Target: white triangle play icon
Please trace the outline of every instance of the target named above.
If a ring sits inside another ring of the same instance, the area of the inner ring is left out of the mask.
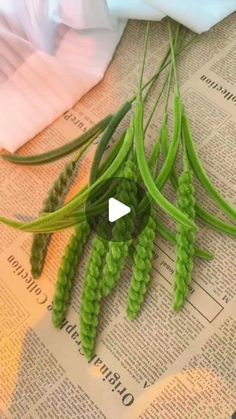
[[[118,200],[114,198],[110,198],[109,201],[109,211],[108,215],[109,219],[110,222],[114,222],[123,217],[131,212],[131,208]]]

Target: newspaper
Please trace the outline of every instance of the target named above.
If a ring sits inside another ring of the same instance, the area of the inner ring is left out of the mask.
[[[60,330],[54,330],[51,320],[52,301],[57,270],[72,229],[54,234],[47,257],[46,266],[39,281],[31,277],[29,260],[32,236],[0,225],[0,314],[1,318],[0,347],[0,418],[29,419],[49,418],[166,419],[202,418],[223,419],[230,418],[236,410],[236,286],[235,241],[201,225],[198,244],[215,252],[215,258],[212,262],[196,261],[191,290],[184,309],[178,314],[173,314],[171,306],[172,280],[175,256],[173,247],[157,236],[152,279],[144,306],[137,320],[130,322],[126,316],[126,303],[130,277],[130,266],[126,268],[122,278],[114,293],[103,302],[99,335],[94,356],[88,363],[82,352],[78,326],[81,288],[89,245],[77,274],[70,309]],[[183,99],[190,117],[199,152],[210,177],[228,200],[236,204],[236,179],[235,172],[236,150],[236,15],[233,14],[210,31],[196,38],[179,58],[178,67]],[[118,49],[103,81],[75,106],[36,138],[23,147],[21,154],[34,154],[63,144],[115,109],[125,100],[133,95],[137,83],[143,40],[144,22],[130,21]],[[22,220],[37,217],[47,190],[63,166],[65,160],[40,167],[19,167],[1,161],[0,178],[1,214]],[[167,26],[165,20],[152,26],[147,76],[153,73],[167,46]],[[82,162],[78,172],[79,185],[86,181],[93,148]],[[161,108],[147,132],[151,142],[156,136],[161,114]],[[198,186],[198,197],[215,214],[222,215]],[[146,104],[151,108],[153,102]]]

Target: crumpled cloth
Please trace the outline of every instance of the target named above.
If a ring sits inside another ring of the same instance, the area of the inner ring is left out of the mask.
[[[182,0],[176,1],[168,0],[11,0],[1,1],[0,8],[0,147],[14,152],[68,109],[72,107],[83,95],[101,80],[111,59],[129,18],[159,20],[168,15],[198,33],[205,31],[229,14],[236,10],[236,0]]]

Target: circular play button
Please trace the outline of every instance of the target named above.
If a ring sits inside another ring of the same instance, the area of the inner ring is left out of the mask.
[[[100,183],[92,189],[86,203],[86,217],[89,224],[94,231],[101,237],[110,241],[116,241],[120,242],[135,239],[146,226],[150,212],[150,202],[145,190],[142,186],[135,182],[126,178],[114,177]]]

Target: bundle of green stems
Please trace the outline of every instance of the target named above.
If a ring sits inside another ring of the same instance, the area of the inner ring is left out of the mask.
[[[52,314],[55,327],[60,327],[66,314],[69,305],[74,279],[86,245],[92,236],[85,209],[86,200],[96,190],[101,190],[101,196],[89,209],[89,215],[97,215],[104,210],[107,200],[107,192],[102,188],[105,181],[115,176],[133,181],[133,188],[129,189],[125,181],[113,186],[115,195],[121,200],[125,199],[133,210],[133,218],[128,222],[123,219],[117,221],[112,230],[112,237],[110,241],[96,235],[93,240],[82,287],[80,315],[80,331],[83,350],[88,359],[92,357],[96,341],[101,304],[117,285],[128,260],[133,265],[127,302],[127,316],[134,320],[139,313],[145,298],[151,278],[156,237],[161,236],[174,245],[176,254],[175,271],[173,277],[173,309],[176,313],[184,306],[189,290],[196,257],[210,261],[214,256],[207,250],[199,249],[196,244],[198,231],[197,223],[198,219],[223,234],[236,237],[236,210],[224,198],[212,183],[198,156],[187,115],[182,98],[178,78],[177,60],[185,51],[194,38],[187,40],[185,29],[176,24],[173,32],[173,23],[168,20],[168,30],[169,44],[165,55],[157,71],[149,81],[143,83],[150,30],[150,22],[146,27],[140,75],[136,95],[120,107],[114,115],[109,115],[95,125],[84,134],[62,147],[36,156],[2,155],[3,159],[15,164],[34,165],[50,163],[76,151],[77,153],[64,169],[49,191],[38,219],[27,223],[23,223],[0,217],[0,222],[17,229],[34,233],[31,256],[32,273],[35,278],[40,276],[44,265],[51,234],[70,227],[74,227],[74,231],[69,241],[58,272]],[[78,165],[90,146],[99,136],[99,141],[92,164],[88,184],[75,195],[67,204],[63,205],[64,198],[75,178]],[[232,222],[226,222],[211,213],[199,203],[194,183],[196,177],[208,195]],[[149,157],[146,152],[145,141],[148,129],[158,109],[163,111],[161,123]],[[145,214],[149,199],[151,203],[151,209],[146,225],[137,238],[123,241],[124,232],[129,231],[132,238],[136,216]],[[125,118],[129,120],[126,130],[119,137],[104,160],[105,153],[118,128]],[[163,188],[169,181],[177,198],[175,205],[167,199],[163,192]],[[161,222],[161,210],[170,217],[176,225],[176,230],[172,231]],[[145,187],[147,195],[138,203],[136,181]],[[146,102],[155,95],[153,109],[146,118]],[[179,155],[180,175],[176,171],[176,162]],[[172,129],[170,129],[169,117],[172,112]],[[174,98],[171,105],[172,89]]]

